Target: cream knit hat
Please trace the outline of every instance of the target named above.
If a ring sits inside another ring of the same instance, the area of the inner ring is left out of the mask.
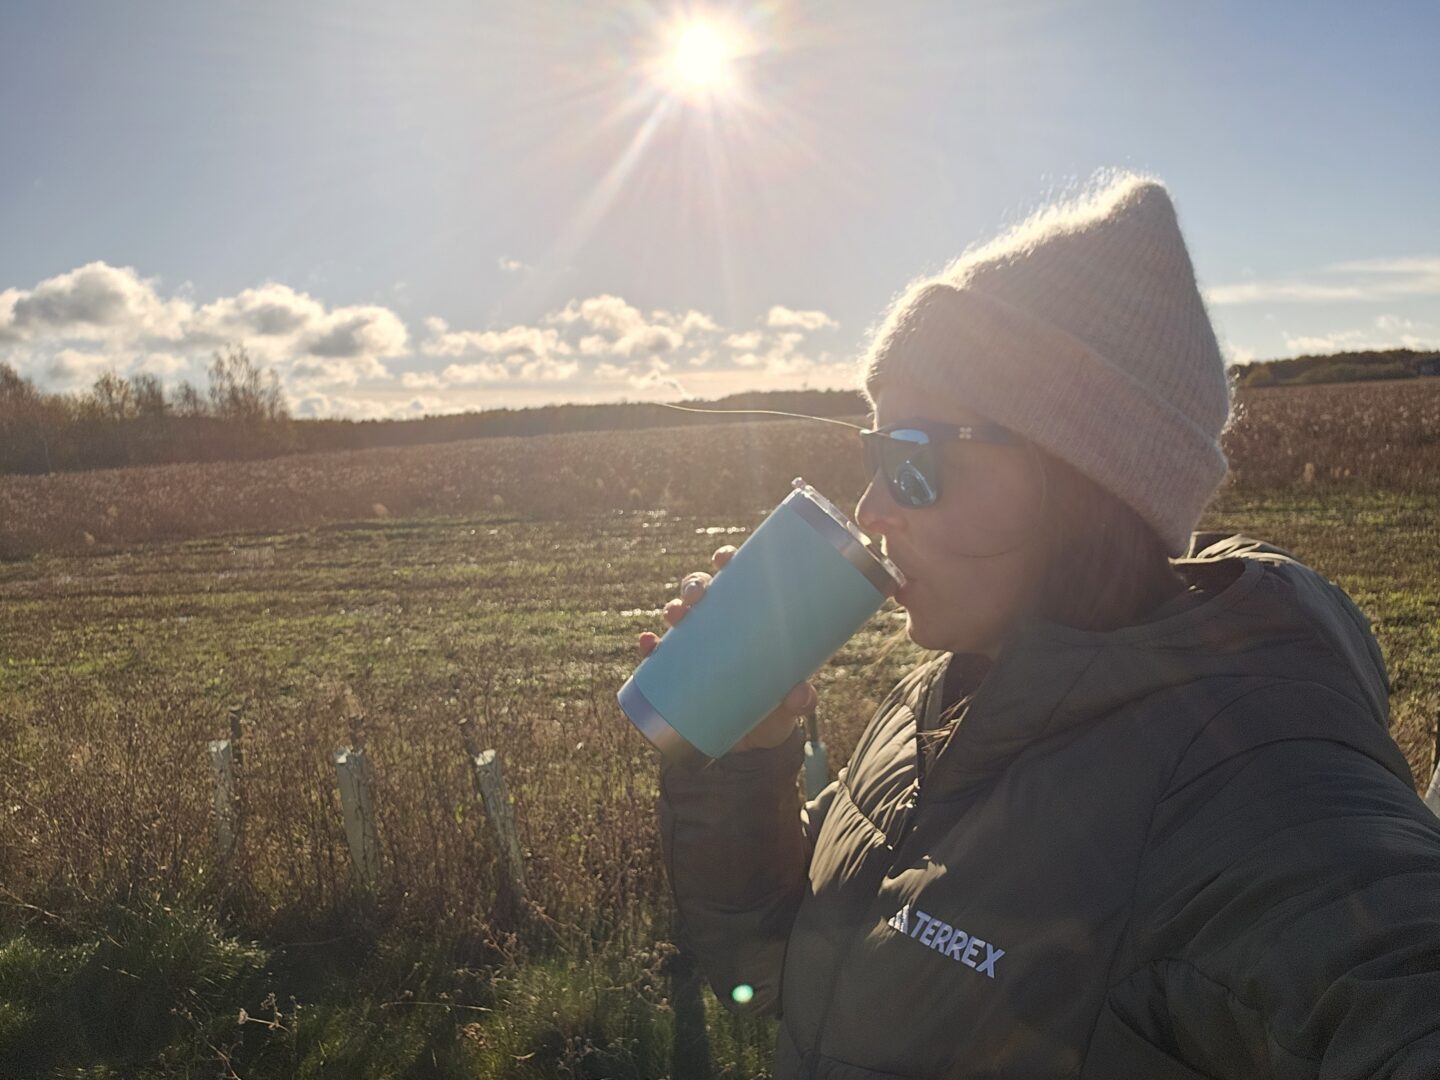
[[[1192,529],[1228,468],[1218,439],[1229,418],[1230,396],[1225,367],[1166,188],[1154,180],[1126,173],[1086,199],[1046,208],[998,238],[961,256],[942,276],[913,285],[893,306],[866,358],[865,391],[873,406],[882,385],[901,380],[943,402],[954,403],[1009,428],[1085,473],[1137,511],[1155,530],[1173,556],[1187,551]]]

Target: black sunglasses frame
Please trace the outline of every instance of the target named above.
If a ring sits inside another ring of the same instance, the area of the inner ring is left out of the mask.
[[[909,509],[922,509],[936,504],[942,493],[937,459],[933,448],[948,441],[979,442],[995,445],[1020,445],[1023,441],[1014,433],[1001,425],[990,423],[959,425],[933,421],[913,421],[893,424],[877,429],[864,429],[859,432],[864,449],[867,474],[872,480],[877,473],[883,477],[890,495],[899,506]],[[922,435],[922,439],[896,437],[901,432]]]

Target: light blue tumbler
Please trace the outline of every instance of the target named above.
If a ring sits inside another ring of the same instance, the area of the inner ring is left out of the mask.
[[[618,701],[625,714],[668,760],[698,762],[723,756],[783,700],[793,687],[815,673],[905,582],[896,565],[869,549],[865,536],[846,514],[798,477],[790,494],[764,520],[713,579],[702,602],[666,634],[619,691]]]

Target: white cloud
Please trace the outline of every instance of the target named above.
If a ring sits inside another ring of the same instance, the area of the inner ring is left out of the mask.
[[[1300,354],[1319,355],[1347,351],[1383,350],[1401,348],[1420,350],[1434,348],[1440,337],[1437,327],[1430,324],[1390,314],[1382,314],[1375,319],[1372,327],[1354,328],[1319,334],[1284,334],[1284,343],[1287,350]]]
[[[344,395],[328,395],[318,391],[291,399],[289,404],[293,415],[305,418],[394,419],[404,419],[455,411],[454,403],[439,398],[420,396],[405,400]]]
[[[558,361],[547,359],[534,359],[520,366],[517,372],[518,377],[523,380],[543,382],[560,382],[574,377],[579,370],[579,365],[572,361]]]
[[[299,334],[319,323],[324,316],[324,306],[312,297],[279,283],[268,282],[260,286],[243,290],[237,296],[222,298],[202,307],[187,328],[186,338],[197,344],[210,345],[243,340],[251,348],[263,353],[275,350],[283,351]]]
[[[571,300],[563,309],[548,316],[548,323],[565,325],[582,324],[593,331],[580,339],[581,351],[587,355],[633,356],[637,354],[670,352],[682,347],[690,333],[718,330],[710,316],[692,310],[679,314],[661,311],[653,312],[650,320],[637,308],[618,296],[603,294],[580,301]]]
[[[161,299],[155,288],[154,279],[142,279],[132,267],[114,267],[100,260],[42,281],[32,289],[7,289],[0,293],[0,343],[38,340],[132,342],[143,338],[176,339],[192,313],[192,305],[184,299]]]
[[[770,307],[765,323],[772,328],[787,327],[795,327],[803,330],[812,331],[824,328],[833,328],[839,324],[821,310],[795,310],[777,305]]]
[[[103,373],[116,367],[115,359],[110,354],[89,352],[66,348],[59,351],[52,358],[45,373],[50,379],[68,389],[86,389]]]
[[[650,395],[659,390],[666,390],[673,391],[683,398],[691,398],[690,394],[679,381],[658,371],[651,371],[641,375],[632,376],[629,380],[629,386]]]
[[[142,356],[132,369],[134,372],[155,375],[164,379],[171,378],[191,366],[191,362],[184,358],[171,353],[159,352],[150,352]]]
[[[1413,320],[1392,314],[1386,313],[1378,316],[1375,321],[1375,329],[1388,333],[1397,333],[1422,329],[1424,325]]]
[[[741,368],[761,371],[767,374],[790,375],[809,370],[816,362],[798,353],[805,336],[804,331],[788,330],[768,336],[756,331],[730,336],[725,342],[738,350],[732,357],[733,362]]]
[[[393,312],[384,307],[370,305],[339,308],[323,318],[307,337],[305,348],[311,356],[350,361],[362,364],[384,358],[405,355],[408,342],[408,333],[404,324]]]
[[[1350,271],[1364,273],[1420,275],[1430,278],[1440,274],[1440,256],[1425,256],[1390,258],[1376,258],[1346,261],[1331,265],[1333,269],[1339,271]]]
[[[717,332],[719,327],[709,315],[693,310],[688,310],[682,314],[673,313],[658,309],[651,312],[653,321],[674,327],[685,335],[701,332]]]
[[[0,359],[12,359],[21,348],[45,358],[38,364],[49,382],[70,386],[99,363],[92,358],[103,355],[105,367],[124,373],[140,372],[170,377],[186,371],[202,373],[215,349],[242,344],[258,363],[273,366],[284,380],[299,387],[352,386],[363,380],[389,380],[384,360],[407,354],[410,339],[404,321],[390,309],[379,305],[354,305],[329,310],[316,298],[273,280],[197,306],[185,285],[169,298],[160,294],[153,279],[141,278],[134,269],[96,261],[43,281],[31,288],[8,288],[0,293]]]
[[[446,367],[440,375],[441,383],[457,385],[472,385],[482,383],[504,382],[510,378],[510,370],[502,363],[491,361],[481,361],[467,364],[452,364]]]
[[[1440,295],[1440,256],[1419,256],[1400,258],[1379,258],[1335,263],[1308,277],[1262,281],[1247,281],[1205,289],[1206,300],[1213,305],[1233,305],[1263,302],[1323,303],[1334,302],[1381,302],[1409,297]]]
[[[452,331],[444,319],[433,317],[426,320],[426,326],[430,336],[421,344],[421,351],[429,356],[458,357],[478,354],[489,355],[519,355],[536,358],[570,354],[572,348],[561,339],[560,331],[554,329],[517,325],[502,331]]]
[[[405,415],[497,404],[534,404],[557,400],[613,400],[629,396],[666,396],[685,392],[674,373],[711,394],[761,386],[794,386],[834,376],[844,366],[804,348],[808,333],[836,325],[824,312],[768,307],[750,330],[726,327],[696,308],[644,308],[608,292],[574,300],[530,323],[498,328],[455,328],[439,317],[424,320],[415,336],[397,311],[377,303],[331,307],[303,289],[272,280],[223,296],[196,299],[192,285],[165,292],[131,268],[95,262],[30,286],[0,289],[0,357],[47,389],[83,390],[105,371],[156,374],[172,385],[182,377],[202,386],[214,351],[242,344],[256,362],[275,371],[296,415]],[[409,371],[391,372],[390,363],[399,359]],[[397,296],[408,291],[398,282],[391,291]]]
[[[303,357],[289,365],[291,381],[302,388],[346,386],[353,387],[363,380],[383,380],[388,378],[388,372],[384,365],[372,356],[365,354],[355,356],[330,358],[313,356]]]

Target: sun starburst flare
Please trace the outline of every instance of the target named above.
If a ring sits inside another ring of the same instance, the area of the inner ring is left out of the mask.
[[[735,25],[715,17],[690,17],[672,24],[664,36],[662,47],[652,68],[654,80],[666,93],[690,105],[710,107],[734,101],[740,89],[738,62],[745,54],[745,41]]]

